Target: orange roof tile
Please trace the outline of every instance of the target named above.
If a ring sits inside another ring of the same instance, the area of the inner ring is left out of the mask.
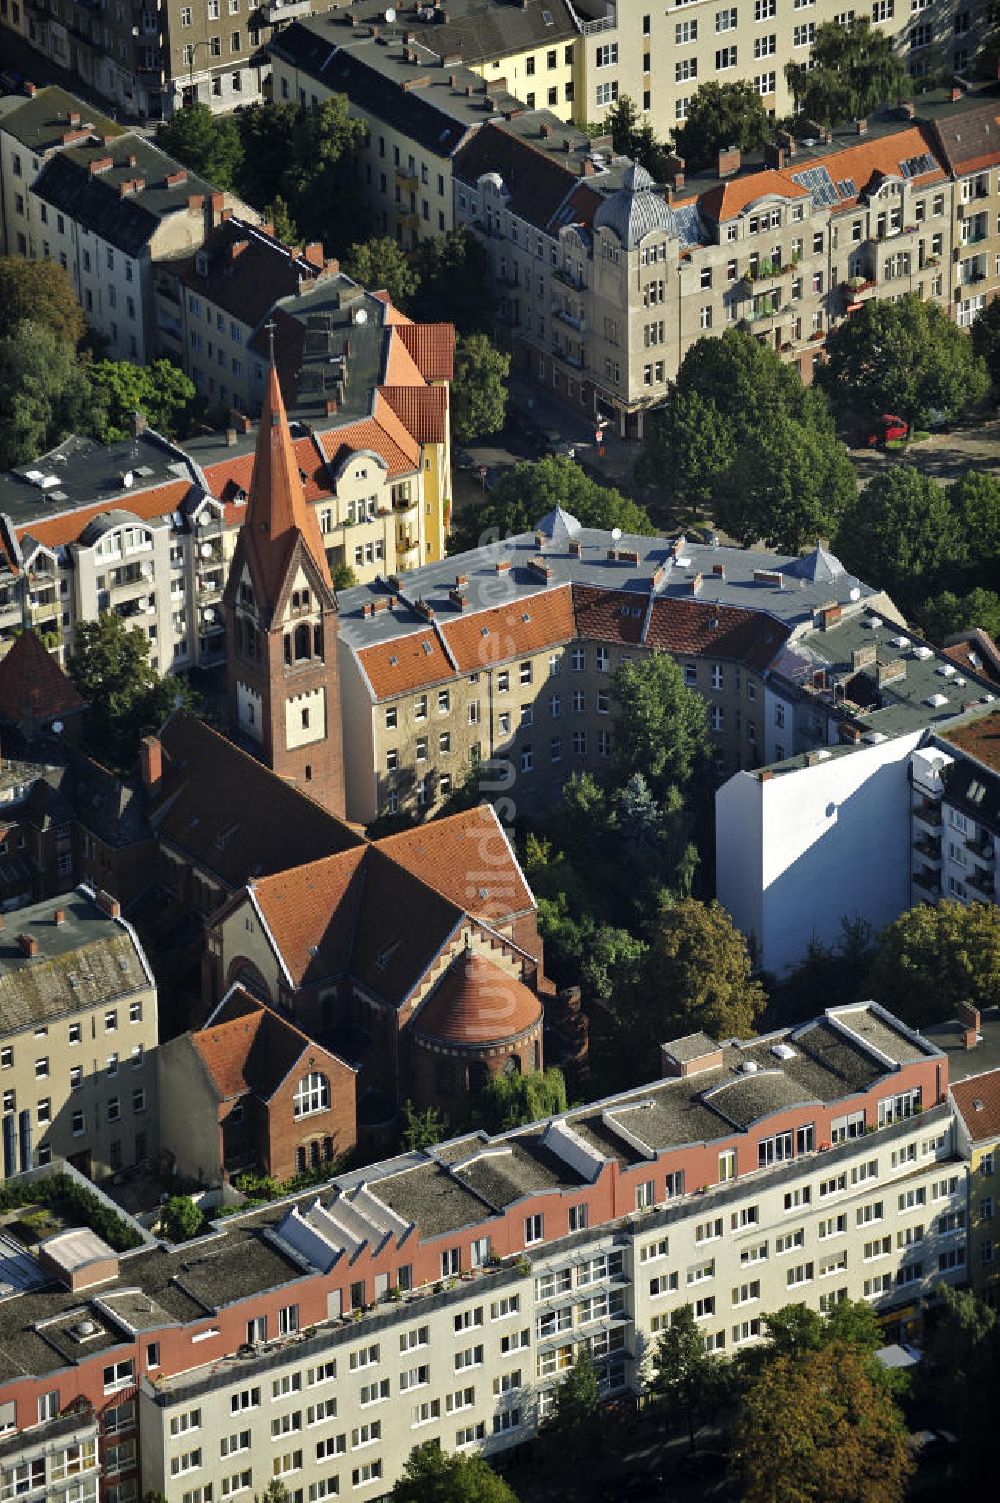
[[[378,701],[398,694],[415,690],[453,677],[454,671],[433,628],[429,628],[359,650],[357,655]]]
[[[466,951],[454,961],[421,1007],[414,1021],[414,1028],[419,1033],[444,1042],[461,1045],[482,1045],[511,1037],[539,1024],[543,1006],[538,997],[516,978],[477,954]]]
[[[385,460],[389,479],[395,479],[414,472],[420,465],[420,447],[387,406],[383,404],[393,420],[393,434],[373,417],[315,434],[330,464],[336,466],[349,454],[365,450],[378,454]]]
[[[241,987],[236,987],[223,1001],[209,1024],[191,1034],[192,1043],[202,1059],[223,1101],[250,1093],[266,1101],[271,1097],[306,1051],[313,1055],[325,1051],[287,1019],[253,997]]]
[[[712,218],[721,221],[733,218],[755,201],[768,195],[775,195],[785,198],[800,198],[808,196],[808,190],[791,180],[790,173],[767,169],[762,171],[735,178],[710,190],[698,200],[702,211]]]
[[[388,402],[382,395],[382,388],[377,388],[373,403],[373,416],[388,437],[389,441],[397,445],[401,451],[411,457],[416,468],[420,466],[420,447],[415,435],[411,433]]]
[[[423,376],[428,381],[451,380],[453,376],[455,343],[455,325],[448,323],[407,323],[399,326],[397,330],[398,337],[409,351]]]
[[[973,1142],[979,1142],[1000,1138],[1000,1068],[977,1076],[970,1077],[951,1086],[952,1096]]]
[[[204,473],[212,495],[226,502],[231,501],[240,490],[248,495],[251,487],[255,461],[253,452],[227,458],[205,468]],[[334,491],[326,476],[324,460],[316,451],[312,438],[293,440],[292,448],[300,474],[306,476],[302,482],[304,498],[310,504],[331,496]]]
[[[762,612],[691,600],[664,598],[654,602],[646,638],[647,645],[674,653],[697,655],[706,654],[764,669],[773,659],[790,636],[790,628]]]
[[[322,953],[324,970],[335,970],[347,964],[356,902],[347,902],[368,848],[363,846],[256,879],[251,885],[254,897],[295,983],[300,983],[315,959]]]
[[[421,443],[445,443],[447,435],[448,392],[444,386],[404,387],[384,387],[379,388],[380,395],[412,435]]]
[[[80,711],[85,707],[85,701],[60,666],[47,651],[34,631],[28,628],[16,638],[10,650],[0,662],[0,716],[15,724],[26,718],[47,719]]]
[[[90,506],[79,508],[44,520],[25,524],[16,529],[19,540],[28,535],[49,548],[67,545],[77,540],[90,521],[112,510],[125,510],[143,520],[169,515],[177,510],[191,488],[191,480],[179,480],[138,492],[128,491],[115,498],[107,498]]]
[[[939,733],[942,738],[995,772],[1000,772],[1000,711],[994,710],[952,729],[943,730]]]
[[[384,380],[386,384],[399,386],[424,385],[424,377],[401,337],[401,327],[390,326],[389,341]]]
[[[571,588],[568,584],[552,589],[541,589],[535,594],[523,597],[508,605],[478,612],[442,623],[441,630],[461,673],[473,672],[518,656],[571,640],[575,635]]]
[[[492,925],[508,921],[512,916],[533,910],[536,905],[505,832],[490,804],[481,805],[386,837],[377,842],[380,850],[437,890],[470,915]]]
[[[643,624],[648,606],[648,597],[628,592],[573,585],[573,602],[578,631],[581,636],[602,641],[613,641],[628,645],[637,645],[640,641]]]

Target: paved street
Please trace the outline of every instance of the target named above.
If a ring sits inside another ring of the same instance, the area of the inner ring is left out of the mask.
[[[903,462],[943,483],[954,481],[971,468],[1000,473],[1000,419],[995,418],[980,426],[932,435],[929,439],[905,451],[882,451],[862,448],[849,451],[863,484],[887,466]]]

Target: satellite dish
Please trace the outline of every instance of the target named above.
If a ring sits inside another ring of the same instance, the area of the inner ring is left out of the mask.
[[[613,541],[616,542],[620,541],[622,537],[622,530],[619,526],[612,529],[611,536]]]
[[[56,734],[61,734],[64,728],[62,720],[56,720],[52,722],[51,730]]]
[[[122,482],[125,489],[130,489],[134,482],[134,476],[132,470],[127,470],[122,477]]]
[[[207,559],[211,556],[212,550],[211,544],[207,542],[203,542],[200,546],[200,553],[202,557]]]
[[[849,591],[851,601],[854,602],[859,601],[861,592],[859,588],[856,586]]]
[[[211,607],[206,607],[203,612],[203,619],[207,622],[213,622],[215,619],[215,610]]]
[[[367,321],[368,315],[366,310],[360,307],[355,314],[355,323],[358,325],[364,325]]]
[[[396,10],[390,7],[385,11],[384,16],[385,22],[391,25],[396,21],[397,15]]]

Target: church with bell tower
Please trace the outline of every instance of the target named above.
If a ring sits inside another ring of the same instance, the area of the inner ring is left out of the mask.
[[[316,514],[306,502],[273,356],[263,403],[245,521],[240,531],[223,598],[226,627],[229,712],[234,734],[277,774],[342,818],[345,812],[343,756],[337,657],[337,604]]]

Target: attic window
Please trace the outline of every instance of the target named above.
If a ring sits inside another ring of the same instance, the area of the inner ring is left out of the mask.
[[[430,642],[425,641],[421,644],[423,652],[427,655],[431,655],[433,650]]]
[[[553,25],[553,18],[551,12],[547,10],[543,10],[541,14],[544,24],[548,27]]]
[[[974,1101],[974,1108],[976,1112],[981,1112],[985,1109],[983,1100],[977,1097]]]
[[[376,968],[380,970],[385,970],[395,952],[399,948],[400,940],[394,941],[379,954],[376,960]]]
[[[398,659],[395,655],[391,655],[389,661],[390,666],[398,666]]]
[[[523,623],[528,623],[531,619],[530,613],[527,612],[523,613],[521,618]]]
[[[977,780],[975,780],[969,785],[968,794],[970,801],[977,804],[981,803],[986,791],[986,786]]]
[[[481,635],[484,639],[489,636],[489,628],[484,625],[481,629]]]

